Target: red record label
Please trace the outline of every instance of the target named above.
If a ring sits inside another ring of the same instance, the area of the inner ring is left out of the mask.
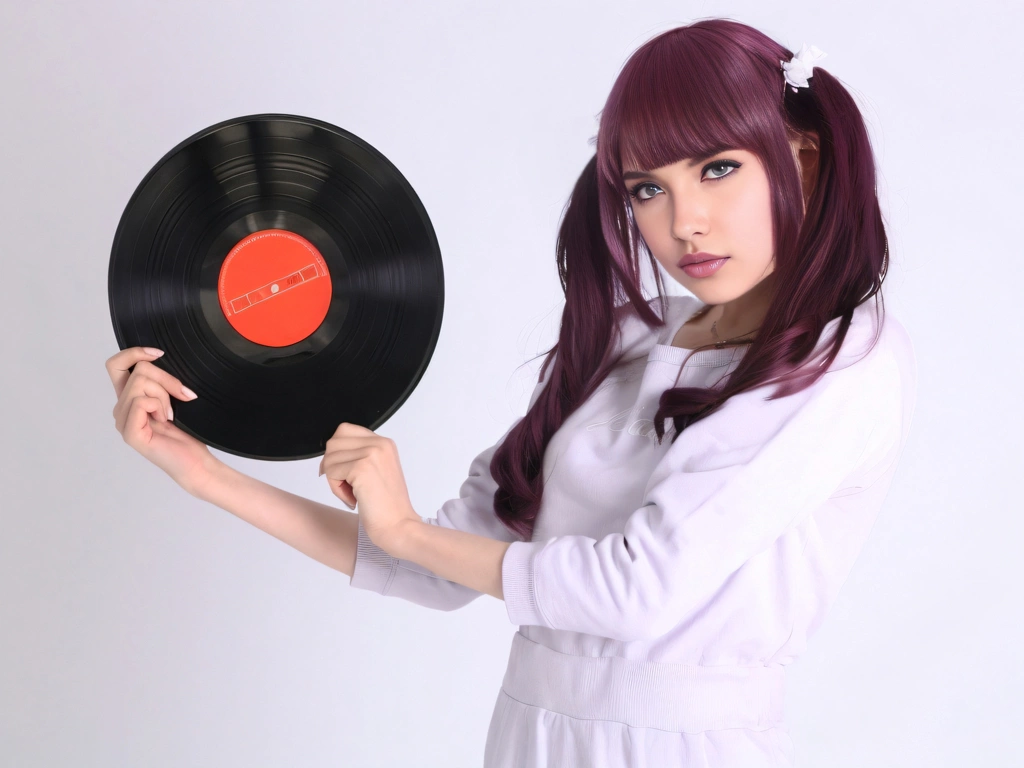
[[[246,236],[233,247],[224,260],[218,276],[218,299],[226,320],[242,336],[255,343],[272,347],[284,347],[305,339],[320,326],[327,314],[332,296],[332,286],[327,266],[318,249],[307,239],[290,231],[279,229],[264,229]]]

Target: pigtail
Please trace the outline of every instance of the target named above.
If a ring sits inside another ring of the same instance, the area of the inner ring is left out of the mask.
[[[494,498],[495,513],[509,529],[525,539],[530,538],[543,491],[542,472],[544,452],[552,436],[581,403],[586,400],[603,380],[614,361],[609,359],[617,334],[615,299],[615,274],[621,275],[621,269],[609,252],[602,231],[595,156],[587,164],[577,181],[563,215],[556,243],[559,276],[565,299],[558,341],[549,351],[540,372],[539,382],[548,376],[548,382],[528,412],[507,435],[492,457],[490,471],[499,486]]]

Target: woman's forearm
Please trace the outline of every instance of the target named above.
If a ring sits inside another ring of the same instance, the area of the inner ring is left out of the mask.
[[[462,531],[410,520],[402,529],[398,538],[382,547],[394,557],[415,562],[442,578],[503,600],[502,564],[505,553],[510,546],[510,542],[496,540]]]
[[[246,475],[219,461],[211,467],[204,481],[191,493],[196,497],[220,507],[314,559],[351,577],[355,563],[358,531],[358,514],[323,504],[285,491]]]

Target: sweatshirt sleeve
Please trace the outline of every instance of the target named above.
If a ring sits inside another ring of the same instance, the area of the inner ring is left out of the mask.
[[[716,412],[686,429],[656,464],[642,498],[642,505],[628,516],[623,531],[596,539],[580,535],[557,536],[546,541],[513,541],[502,561],[502,581],[507,613],[512,623],[579,632],[625,641],[654,639],[671,630],[704,604],[733,573],[834,494],[853,472],[891,459],[891,449],[900,439],[902,411],[900,368],[892,352],[879,348],[851,366],[829,371],[802,392],[768,401],[776,385],[768,385],[734,396]]]
[[[463,607],[484,593],[438,576],[414,561],[395,558],[369,540],[360,520],[358,526],[357,553],[350,586],[400,598],[433,609],[448,611]],[[425,523],[467,532],[501,541],[513,541],[517,538],[494,514],[494,495],[498,487],[490,472],[490,462],[497,449],[522,417],[505,432],[497,442],[480,453],[471,461],[467,478],[460,488],[459,497],[445,502],[434,518],[420,517]],[[535,386],[528,408],[533,406],[550,377],[554,363],[553,359],[545,372],[545,377]]]

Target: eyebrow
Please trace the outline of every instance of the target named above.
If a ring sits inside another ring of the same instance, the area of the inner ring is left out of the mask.
[[[716,150],[693,157],[687,161],[687,166],[691,168],[700,163],[726,150],[722,149],[716,149]],[[622,177],[623,181],[628,181],[632,179],[646,177],[653,174],[648,171],[632,171],[624,173]]]

